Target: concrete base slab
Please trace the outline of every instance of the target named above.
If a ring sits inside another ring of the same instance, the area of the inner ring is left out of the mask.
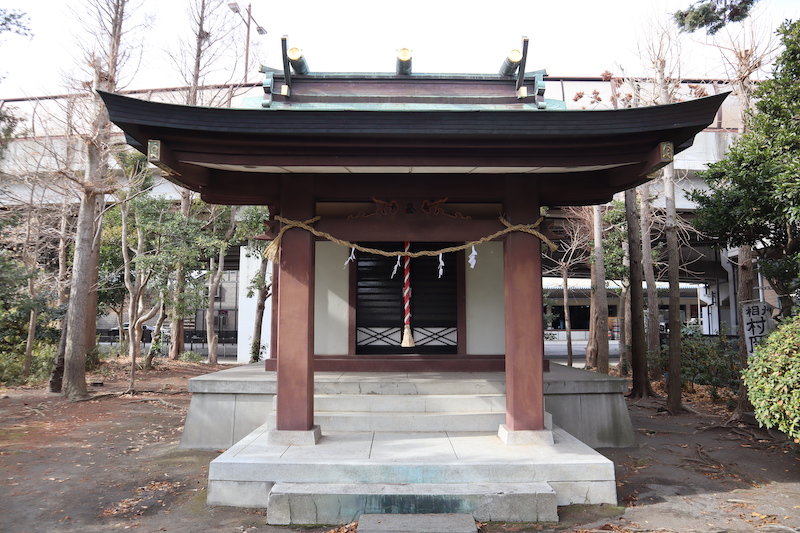
[[[267,523],[274,525],[325,524],[350,523],[364,514],[398,515],[463,513],[482,521],[503,520],[517,522],[545,522],[558,520],[556,494],[548,483],[481,483],[459,484],[429,483],[386,484],[308,483],[276,483],[270,492],[268,502]]]
[[[477,533],[477,527],[473,516],[469,514],[448,514],[418,514],[414,515],[402,514],[387,515],[383,514],[365,514],[360,517],[358,525],[358,533]]]
[[[522,445],[550,445],[554,444],[553,433],[550,429],[526,431],[511,431],[506,424],[500,424],[498,432],[498,437],[502,440],[504,444],[511,446]]]
[[[271,445],[295,446],[312,446],[317,444],[321,436],[321,430],[319,425],[314,425],[310,430],[300,431],[271,429],[267,434],[267,443]]]

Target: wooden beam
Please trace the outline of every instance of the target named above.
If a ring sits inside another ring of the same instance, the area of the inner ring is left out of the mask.
[[[468,143],[462,146],[433,141],[426,144],[413,145],[404,141],[393,147],[376,145],[374,140],[363,139],[348,146],[318,145],[312,147],[302,144],[285,143],[281,145],[246,143],[235,146],[194,146],[191,151],[183,151],[175,154],[180,160],[199,165],[226,165],[244,167],[320,167],[331,166],[339,169],[351,167],[399,167],[395,174],[408,174],[411,167],[425,167],[440,168],[446,173],[450,167],[473,169],[488,168],[521,168],[534,170],[542,167],[573,169],[563,174],[581,173],[580,166],[591,167],[617,165],[623,173],[623,166],[642,163],[632,158],[630,153],[621,154],[603,150],[602,146],[577,149],[539,143],[520,143],[515,146],[505,146],[501,147]]]
[[[431,201],[447,197],[451,203],[461,201],[502,202],[503,194],[499,187],[493,186],[503,176],[468,174],[413,174],[315,174],[315,187],[317,201],[359,201],[368,200],[372,197],[388,201],[407,197],[411,194],[422,195]],[[370,198],[365,198],[365,193],[369,194]]]
[[[229,205],[261,205],[278,204],[280,200],[280,187],[282,174],[250,173],[242,173],[233,171],[213,170],[207,185],[201,188],[201,196],[204,202]]]
[[[157,139],[149,139],[147,145],[147,160],[164,172],[165,178],[179,185],[184,185],[196,190],[201,186],[208,183],[209,173],[208,169],[191,165],[182,164],[170,148],[168,144]]]
[[[653,173],[670,163],[674,160],[675,150],[672,142],[660,142],[656,147],[652,149],[647,158],[646,161],[643,174],[648,175]]]

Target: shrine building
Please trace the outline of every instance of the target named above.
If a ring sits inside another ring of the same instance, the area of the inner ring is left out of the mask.
[[[695,135],[712,122],[726,94],[660,106],[587,111],[566,109],[562,102],[544,98],[545,71],[526,71],[527,47],[510,55],[495,75],[433,75],[412,73],[410,54],[398,54],[396,74],[312,74],[300,50],[285,47],[283,70],[264,69],[263,97],[249,100],[244,108],[208,108],[158,103],[101,92],[112,122],[123,130],[128,143],[160,167],[171,181],[198,192],[207,203],[270,206],[264,236],[274,257],[272,343],[267,361],[192,379],[193,398],[184,433],[184,446],[227,450],[209,469],[209,504],[266,507],[269,524],[345,523],[365,513],[470,512],[477,520],[557,521],[557,505],[617,502],[612,464],[591,447],[630,444],[634,438],[623,400],[624,381],[558,365],[549,370],[544,357],[541,257],[549,246],[545,207],[603,204],[617,192],[637,186],[692,143]]]

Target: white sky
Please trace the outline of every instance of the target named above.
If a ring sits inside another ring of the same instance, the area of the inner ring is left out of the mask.
[[[258,60],[251,68],[250,81],[258,81],[257,64],[280,65],[280,37],[288,34],[290,46],[302,47],[312,72],[393,72],[396,50],[404,46],[413,50],[413,70],[417,73],[496,73],[507,51],[519,47],[523,35],[530,39],[527,70],[547,69],[552,76],[598,76],[606,70],[634,75],[646,72],[636,50],[649,20],[667,21],[670,13],[687,6],[694,0],[573,0],[569,1],[513,0],[469,1],[431,0],[405,0],[397,3],[378,0],[305,0],[301,2],[283,2],[276,0],[253,0],[252,17],[269,32],[265,37],[258,36],[252,27],[253,50],[259,50]],[[0,7],[28,12],[34,37],[26,38],[6,34],[0,37],[0,76],[0,99],[65,93],[61,77],[81,61],[75,42],[77,25],[69,8],[83,5],[79,0],[3,0]],[[155,14],[155,23],[144,30],[145,56],[128,88],[144,88],[180,85],[164,58],[166,50],[185,27],[187,0],[142,0],[142,8],[136,15]],[[683,77],[725,77],[719,53],[715,48],[701,44],[707,40],[703,31],[684,38],[682,47]],[[800,0],[760,0],[753,18],[757,30],[768,36],[784,19],[800,20]],[[243,12],[248,2],[240,1]],[[721,39],[731,32],[722,30]]]

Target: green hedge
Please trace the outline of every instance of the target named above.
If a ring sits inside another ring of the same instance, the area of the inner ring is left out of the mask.
[[[800,315],[783,324],[769,335],[766,339],[756,346],[743,377],[748,390],[748,396],[755,409],[755,416],[759,423],[768,428],[775,427],[800,443]]]

